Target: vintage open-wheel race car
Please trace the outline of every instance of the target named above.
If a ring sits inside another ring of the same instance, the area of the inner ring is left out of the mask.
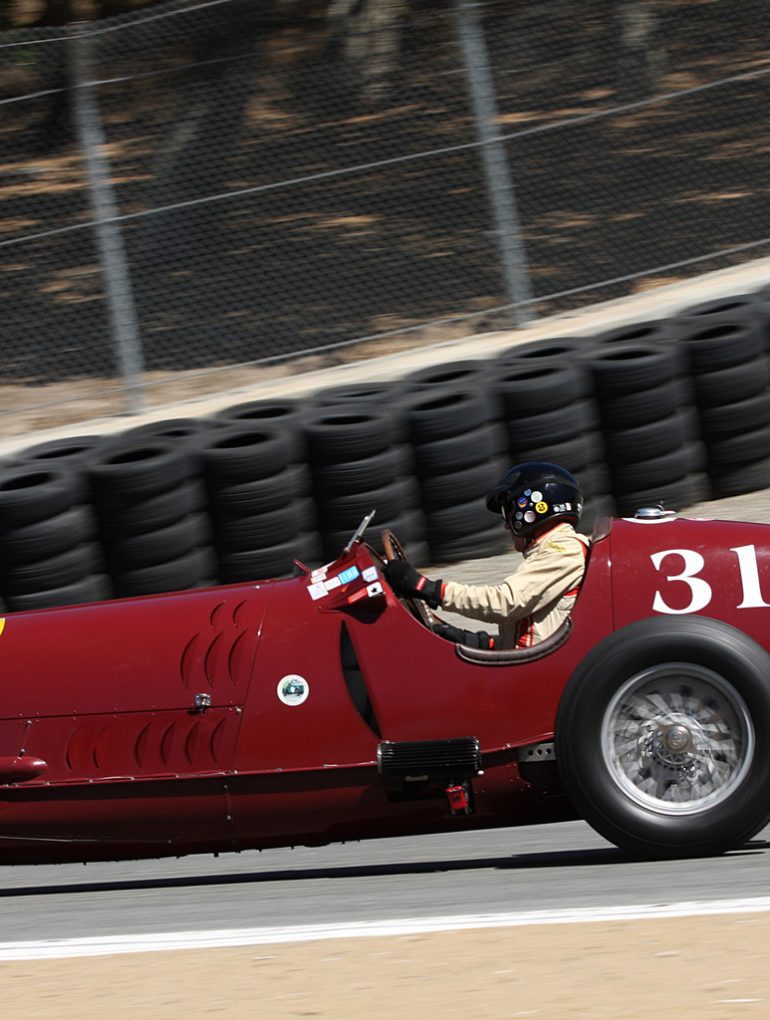
[[[298,564],[294,577],[8,614],[0,621],[0,861],[7,863],[155,857],[554,822],[582,817],[609,840],[635,856],[662,857],[715,854],[745,843],[770,820],[770,526],[683,518],[653,509],[630,519],[601,519],[594,530],[584,581],[572,616],[550,639],[525,650],[489,651],[459,646],[433,633],[422,605],[399,601],[382,576],[383,554],[366,543],[367,516],[335,561],[315,571]],[[384,533],[385,556],[400,555],[397,537]]]

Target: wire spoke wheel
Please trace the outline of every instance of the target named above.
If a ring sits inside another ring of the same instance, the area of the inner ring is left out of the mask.
[[[747,634],[721,620],[693,615],[685,618],[651,617],[622,626],[594,647],[578,664],[562,695],[555,727],[555,747],[560,779],[577,812],[607,839],[636,856],[652,859],[714,855],[743,845],[770,821],[770,658],[770,654]]]
[[[742,783],[754,757],[755,735],[749,711],[740,693],[715,672],[689,663],[665,663],[635,675],[619,688],[605,710],[601,730],[602,754],[612,778],[633,802],[647,809],[669,815],[686,815],[700,812],[723,802]]]

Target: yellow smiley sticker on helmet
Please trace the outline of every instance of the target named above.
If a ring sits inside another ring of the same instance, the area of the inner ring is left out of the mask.
[[[547,512],[548,508],[548,504],[544,501],[540,501],[535,505],[535,509],[538,514],[543,514]]]

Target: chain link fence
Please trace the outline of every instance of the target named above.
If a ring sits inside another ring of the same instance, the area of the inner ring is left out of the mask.
[[[768,254],[770,48],[764,39],[762,0],[551,0],[547,3],[375,0],[359,5],[211,0],[165,4],[126,16],[54,29],[17,31],[0,35],[0,295],[2,310],[1,412],[60,402],[66,386],[80,385],[82,419],[105,398],[119,411],[147,406],[162,383],[194,376],[200,389],[218,390],[235,368],[352,349],[384,353],[396,339],[423,342],[428,328],[480,333]],[[358,14],[332,16],[346,6]]]

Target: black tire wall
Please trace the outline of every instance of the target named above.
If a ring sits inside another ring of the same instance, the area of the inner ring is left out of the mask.
[[[312,567],[337,555],[365,511],[378,511],[368,536],[375,542],[384,526],[394,530],[417,565],[427,566],[500,553],[508,547],[506,533],[484,507],[484,494],[511,463],[527,459],[559,462],[578,476],[586,498],[581,530],[590,533],[597,517],[657,502],[678,510],[705,500],[770,487],[770,290],[685,307],[666,320],[642,321],[589,336],[557,336],[513,345],[494,358],[433,364],[402,379],[328,387],[307,399],[258,400],[233,405],[211,417],[166,419],[110,436],[90,434],[31,445],[0,466],[0,601],[10,610],[291,574],[295,557]]]

